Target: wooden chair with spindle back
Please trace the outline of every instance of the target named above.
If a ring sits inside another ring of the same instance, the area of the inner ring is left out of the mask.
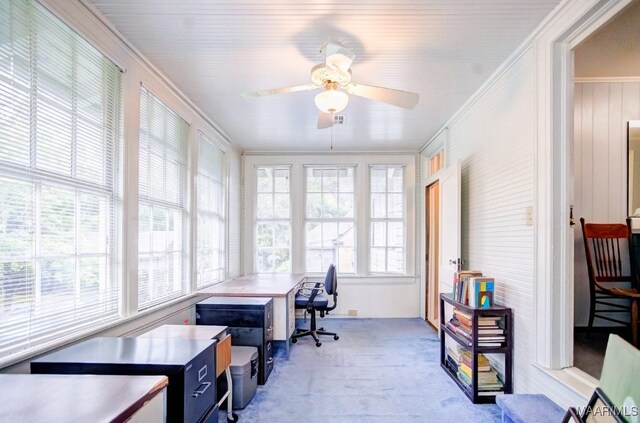
[[[627,274],[623,274],[623,262],[630,259],[633,246],[630,241],[630,223],[625,224],[605,224],[585,223],[584,218],[580,218],[588,270],[590,290],[590,309],[588,327],[592,331],[594,319],[599,318],[627,326],[631,323],[632,341],[634,346],[638,347],[638,302],[640,294],[636,287],[636,273],[632,270]],[[630,313],[630,322],[610,315],[615,313]],[[624,258],[622,253],[624,242],[629,246],[629,253]],[[621,304],[615,301],[622,299],[631,300],[631,305]],[[620,283],[629,283],[630,287],[619,287]],[[609,307],[604,309],[597,306]]]

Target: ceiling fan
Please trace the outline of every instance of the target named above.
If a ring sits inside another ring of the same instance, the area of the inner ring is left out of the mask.
[[[315,65],[311,70],[311,77],[312,83],[303,85],[264,90],[242,94],[243,98],[261,97],[265,96],[311,90],[322,88],[322,92],[315,96],[315,104],[320,110],[318,122],[318,129],[327,128],[333,126],[333,114],[341,111],[347,106],[350,94],[408,109],[412,108],[418,104],[419,94],[400,90],[355,83],[351,81],[352,73],[350,67],[355,57],[353,52],[337,43],[328,42],[321,48],[320,52],[325,54],[325,63]]]

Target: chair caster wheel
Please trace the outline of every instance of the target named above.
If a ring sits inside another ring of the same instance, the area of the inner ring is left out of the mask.
[[[295,344],[296,342],[297,344],[297,338],[292,338],[291,342]]]
[[[316,346],[319,347],[322,345],[321,342],[316,342]]]
[[[234,423],[238,421],[238,415],[236,413],[232,413],[232,415],[231,417],[227,417],[227,422],[232,423]]]
[[[334,340],[338,340],[339,338],[338,334],[337,336],[336,334],[334,337]]]

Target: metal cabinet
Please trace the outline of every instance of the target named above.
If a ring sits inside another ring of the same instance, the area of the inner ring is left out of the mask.
[[[196,325],[221,325],[228,326],[228,330],[232,338],[232,345],[249,346],[254,346],[258,348],[259,360],[258,384],[265,384],[275,364],[273,342],[274,331],[273,322],[273,300],[269,298],[247,297],[212,297],[201,302],[196,305]]]

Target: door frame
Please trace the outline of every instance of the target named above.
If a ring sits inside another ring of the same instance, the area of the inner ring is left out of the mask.
[[[572,202],[573,180],[573,48],[605,24],[616,14],[634,0],[613,0],[567,5],[567,13],[559,13],[550,30],[536,42],[537,58],[537,79],[536,83],[537,107],[536,129],[538,140],[535,151],[535,277],[536,343],[535,355],[537,363],[547,369],[560,369],[573,366],[573,311],[574,299],[573,262],[574,258],[573,233],[569,223],[569,208]]]
[[[424,313],[424,320],[428,323],[433,326],[433,322],[429,321],[429,307],[430,303],[433,304],[433,300],[429,301],[429,296],[431,292],[430,287],[430,269],[432,269],[434,265],[433,260],[429,260],[429,264],[427,264],[427,259],[429,252],[430,234],[431,236],[430,225],[430,216],[427,211],[431,211],[430,197],[429,192],[433,186],[438,185],[438,225],[440,225],[440,180],[439,177],[434,180],[424,187],[424,220],[423,218],[424,226],[424,236],[422,236],[424,253],[423,258],[424,258],[423,263],[425,270],[422,275],[424,285],[423,296],[423,301],[424,307],[421,313]],[[437,248],[440,252],[440,235],[437,241]],[[439,267],[439,260],[434,266]],[[439,316],[439,312],[437,312],[435,316]],[[435,283],[439,285],[439,280]],[[439,230],[437,234],[441,234]],[[441,175],[440,171],[438,174]]]

